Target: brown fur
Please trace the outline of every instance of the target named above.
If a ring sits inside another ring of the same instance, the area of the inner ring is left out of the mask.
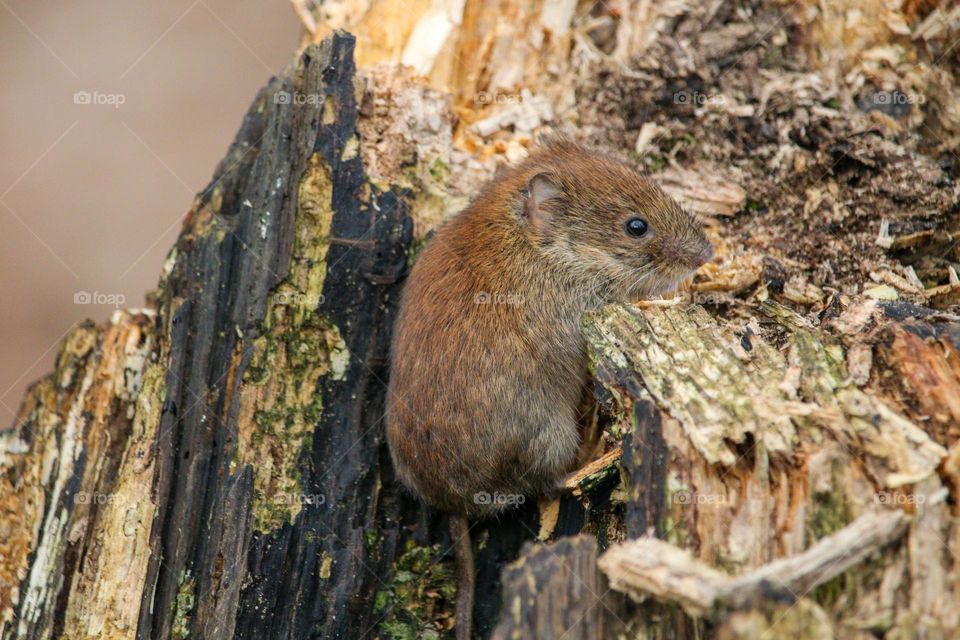
[[[430,504],[447,512],[477,516],[491,515],[510,505],[476,498],[480,494],[530,497],[553,491],[575,463],[579,443],[577,411],[587,367],[580,315],[607,302],[633,300],[665,292],[710,257],[710,248],[699,222],[656,186],[622,163],[569,142],[554,142],[486,185],[469,207],[440,228],[417,261],[406,284],[394,336],[387,413],[387,434],[393,461],[403,483]],[[653,232],[642,238],[631,237],[623,230],[626,219],[639,216],[647,220]]]
[[[403,483],[432,506],[451,513],[450,530],[460,578],[456,614],[458,640],[470,639],[474,586],[474,569],[467,517],[493,515],[524,498],[555,491],[576,462],[580,441],[580,406],[587,374],[586,350],[579,319],[583,313],[611,301],[627,301],[664,292],[710,258],[711,250],[699,223],[657,187],[620,162],[567,142],[554,142],[487,184],[469,207],[440,228],[417,261],[406,284],[394,335],[387,409],[387,435],[393,463]],[[634,216],[647,220],[652,232],[638,239],[627,234],[624,223]]]

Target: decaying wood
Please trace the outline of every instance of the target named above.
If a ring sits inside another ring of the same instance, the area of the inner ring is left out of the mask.
[[[680,604],[689,614],[696,616],[718,615],[724,609],[757,606],[764,600],[794,603],[817,587],[841,574],[900,537],[907,528],[907,518],[900,510],[867,512],[840,530],[819,540],[805,551],[792,557],[777,559],[739,576],[731,577],[692,557],[685,551],[671,544],[655,538],[641,538],[613,546],[597,562],[614,588],[641,600],[651,597]]]
[[[618,447],[605,453],[599,457],[589,462],[579,469],[568,476],[565,481],[565,487],[576,495],[582,494],[586,486],[605,476],[613,470],[616,469],[622,455],[622,450]]]
[[[623,603],[611,592],[597,566],[597,541],[588,535],[564,538],[555,543],[525,549],[520,560],[507,567],[504,572],[504,606],[500,621],[491,637],[496,639],[527,638],[577,638],[582,639],[614,637],[622,627]]]
[[[597,458],[569,476],[565,494],[474,525],[477,635],[507,637],[952,637],[960,633],[958,492],[960,488],[960,216],[958,210],[957,10],[946,3],[633,2],[296,2],[313,44],[258,94],[211,183],[194,201],[147,310],[119,312],[106,324],[83,323],[63,340],[55,371],[32,387],[13,426],[0,433],[0,638],[450,638],[456,585],[445,519],[412,500],[397,486],[383,442],[382,414],[391,323],[405,272],[430,233],[502,165],[524,156],[537,134],[556,130],[634,161],[705,219],[716,256],[670,299],[609,307],[584,319],[601,436]],[[640,544],[662,568],[690,570],[683,589],[650,588],[641,604],[613,590],[596,562]],[[765,590],[782,577],[795,594]],[[848,539],[868,527],[861,545]]]
[[[384,568],[394,562],[415,562],[404,545],[412,541],[405,527],[421,513],[383,468],[381,421],[389,327],[417,211],[431,205],[418,181],[450,146],[450,111],[439,99],[427,113],[415,108],[417,94],[432,95],[428,86],[399,77],[388,83],[372,74],[368,85],[354,73],[351,37],[338,34],[304,52],[297,65],[260,92],[210,186],[197,197],[156,293],[156,312],[117,315],[105,329],[85,324],[66,338],[55,374],[33,387],[14,428],[3,433],[3,530],[11,532],[3,558],[2,637],[134,638],[351,636],[357,628],[374,629],[403,602]],[[376,152],[418,159],[400,175],[382,162],[365,174],[362,157]],[[391,103],[389,112],[371,110],[359,126],[359,101]],[[415,609],[411,624],[442,625],[442,619]],[[416,548],[437,556],[440,542],[426,538]],[[453,579],[437,572],[438,589]],[[430,118],[432,130],[418,128],[420,118]]]
[[[846,609],[832,601],[833,610],[814,605],[807,614],[824,618],[831,629],[857,629],[865,608],[888,629],[907,623],[918,609],[924,611],[933,628],[948,629],[958,623],[957,609],[926,590],[916,590],[905,600],[883,592],[893,584],[935,578],[949,592],[954,563],[929,547],[933,539],[952,540],[954,523],[938,468],[947,459],[948,449],[910,419],[915,413],[898,414],[878,398],[859,389],[848,374],[842,343],[777,303],[763,306],[762,323],[719,321],[696,307],[677,304],[636,310],[612,306],[589,325],[598,381],[608,389],[608,398],[620,424],[637,424],[635,407],[653,402],[663,412],[654,418],[669,454],[664,473],[666,490],[644,510],[658,515],[655,535],[693,552],[695,558],[734,574],[747,574],[779,557],[800,555],[818,539],[836,532],[880,504],[915,511],[919,520],[910,527],[905,546],[927,549],[918,555],[885,552],[882,562],[862,564],[857,586],[874,585],[856,601],[863,609]],[[639,447],[639,468],[662,464],[662,449]],[[857,314],[856,304],[846,309]]]

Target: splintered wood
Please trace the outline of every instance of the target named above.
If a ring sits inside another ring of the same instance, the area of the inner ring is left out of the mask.
[[[895,403],[861,389],[849,370],[845,343],[808,319],[773,301],[763,304],[760,321],[719,321],[699,306],[680,303],[664,306],[610,306],[587,324],[593,370],[620,428],[640,434],[648,417],[637,423],[633,407],[653,402],[661,413],[657,426],[669,452],[666,462],[651,440],[631,448],[639,469],[665,464],[662,495],[643,488],[628,488],[628,500],[645,500],[649,513],[661,514],[655,537],[615,544],[600,561],[614,588],[651,601],[677,603],[693,616],[715,617],[733,637],[757,637],[732,632],[745,618],[729,610],[817,596],[789,615],[797,624],[817,624],[836,633],[856,626],[855,614],[841,609],[821,609],[818,588],[843,572],[856,572],[858,612],[868,609],[890,621],[922,611],[947,629],[960,622],[960,609],[919,593],[908,601],[888,600],[878,581],[933,576],[945,590],[960,568],[936,553],[906,561],[897,542],[906,535],[906,544],[931,544],[926,531],[910,523],[912,514],[922,514],[933,532],[947,541],[953,523],[945,504],[946,484],[937,474],[957,433],[948,442],[919,422],[915,394]],[[940,380],[954,387],[958,383],[952,351],[926,345],[911,359],[904,350],[909,341],[874,300],[848,305],[831,326],[843,336],[887,327],[894,337],[883,355],[898,362],[906,380],[903,392]],[[919,401],[920,410],[932,411],[938,424],[951,423],[950,406],[934,396]],[[767,633],[784,633],[783,621],[752,621]]]
[[[960,7],[946,1],[742,1],[292,0],[305,29],[301,56],[260,91],[210,185],[191,208],[147,312],[121,312],[107,325],[81,324],[61,344],[55,372],[32,387],[12,428],[0,432],[0,638],[281,638],[373,636],[449,638],[456,585],[445,522],[401,490],[383,443],[382,419],[391,326],[405,273],[432,229],[457,212],[502,165],[522,159],[541,133],[558,132],[635,163],[705,222],[715,255],[672,299],[609,307],[584,319],[602,454],[569,477],[560,498],[473,525],[478,636],[497,637],[939,638],[960,637],[960,275],[958,46]],[[277,100],[280,91],[317,100]]]
[[[638,371],[645,389],[664,410],[679,421],[691,443],[708,464],[734,465],[742,456],[734,448],[749,441],[763,445],[766,456],[793,458],[798,442],[797,423],[814,423],[828,429],[839,441],[865,447],[867,466],[873,476],[889,489],[930,477],[947,451],[913,423],[850,383],[840,345],[807,327],[802,319],[780,305],[770,303],[766,307],[769,317],[791,328],[786,357],[758,336],[736,336],[732,330],[719,327],[700,306],[639,310],[618,306],[609,308],[590,329],[591,347],[603,366]],[[799,371],[797,382],[789,382],[791,368]]]
[[[842,529],[818,541],[805,551],[794,556],[778,559],[738,576],[729,576],[694,558],[686,551],[656,538],[641,538],[613,546],[599,558],[598,564],[610,581],[611,588],[624,592],[641,601],[649,597],[676,603],[691,615],[701,617],[726,613],[725,609],[755,606],[765,600],[792,603],[804,597],[818,586],[834,578],[901,537],[907,529],[908,519],[900,510],[867,512]]]
[[[705,216],[732,216],[742,209],[746,202],[746,192],[738,183],[723,177],[722,172],[715,167],[702,167],[695,170],[671,167],[657,175],[657,180],[664,190],[692,211]]]

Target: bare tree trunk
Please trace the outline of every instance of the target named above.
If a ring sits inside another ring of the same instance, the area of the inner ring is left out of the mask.
[[[599,5],[572,3],[469,2],[406,7],[375,1],[361,10],[344,1],[298,8],[320,39],[259,93],[210,185],[193,202],[149,309],[119,312],[104,326],[85,322],[64,339],[55,371],[30,389],[16,424],[0,434],[0,638],[450,638],[457,581],[445,520],[400,490],[384,446],[382,419],[391,322],[405,273],[431,230],[504,161],[523,155],[534,134],[551,125],[622,156],[631,153],[674,195],[706,216],[718,254],[676,299],[633,306],[615,305],[585,319],[603,451],[568,481],[568,493],[473,528],[478,583],[475,612],[477,635],[496,638],[721,637],[953,637],[960,628],[956,511],[960,458],[960,292],[956,89],[951,69],[956,9],[932,6],[894,11],[867,3],[856,12],[781,5],[773,1]],[[392,63],[416,66],[424,79]]]

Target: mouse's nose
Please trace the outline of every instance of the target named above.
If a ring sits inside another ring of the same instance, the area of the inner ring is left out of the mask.
[[[687,250],[686,261],[692,269],[696,269],[708,262],[712,258],[713,252],[713,248],[709,242],[704,241]]]
[[[713,256],[713,247],[707,240],[702,246],[696,256],[696,266],[698,267],[710,261]]]

